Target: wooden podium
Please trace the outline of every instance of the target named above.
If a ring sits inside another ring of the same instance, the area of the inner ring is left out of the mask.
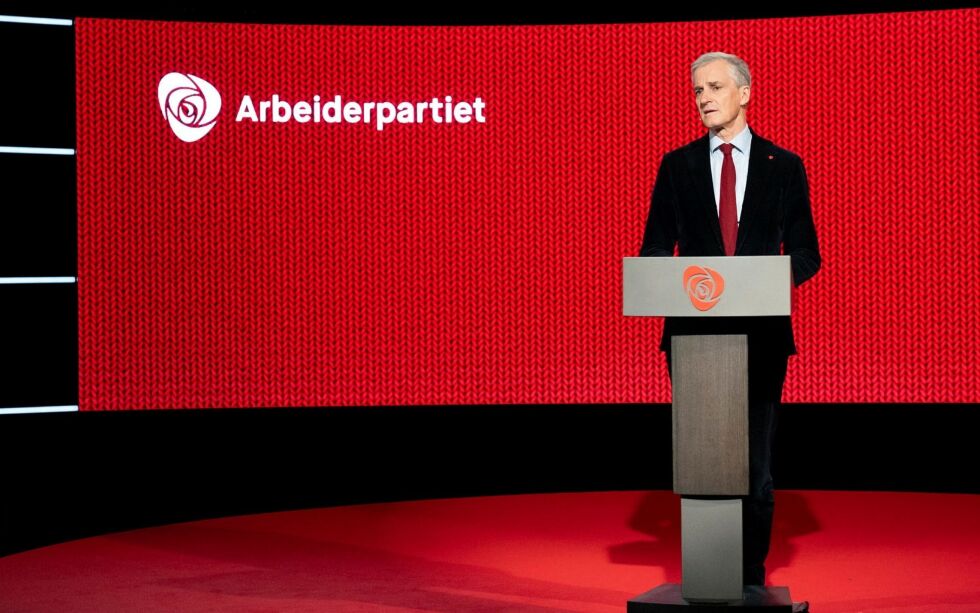
[[[663,584],[627,602],[627,612],[666,611],[716,611],[727,606],[743,611],[790,611],[792,604],[787,587],[744,587],[742,571],[742,499],[749,492],[748,379],[748,346],[745,334],[673,336],[671,345],[672,361],[673,491],[681,496],[681,530],[682,584]],[[645,257],[623,258],[624,316],[711,317],[790,316],[791,272],[789,256],[690,257]]]

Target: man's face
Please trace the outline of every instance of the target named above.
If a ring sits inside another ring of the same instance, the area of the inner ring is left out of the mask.
[[[701,119],[706,127],[716,132],[731,129],[743,118],[742,110],[749,100],[749,86],[737,87],[729,64],[723,60],[716,60],[698,68],[694,72],[693,79],[697,105]]]

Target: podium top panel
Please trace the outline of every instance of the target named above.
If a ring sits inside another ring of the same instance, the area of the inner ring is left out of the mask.
[[[792,276],[789,256],[735,256],[731,257],[628,257],[623,259],[623,307],[625,316],[714,317],[753,316],[790,316]]]

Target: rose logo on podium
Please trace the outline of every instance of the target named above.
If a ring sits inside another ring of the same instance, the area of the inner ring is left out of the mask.
[[[204,137],[214,126],[221,107],[221,97],[217,90],[208,82],[194,75],[173,72],[166,75],[160,80],[158,87],[158,98],[162,112],[176,136],[184,142],[194,142]]]
[[[708,311],[716,305],[724,292],[725,281],[719,272],[709,268],[697,266],[689,266],[683,273],[684,286],[693,306],[701,311]]]

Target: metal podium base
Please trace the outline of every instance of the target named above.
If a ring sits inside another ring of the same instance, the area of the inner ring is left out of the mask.
[[[724,602],[737,601],[743,598],[743,555],[742,500],[737,498],[705,499],[681,497],[682,597],[691,602]]]
[[[792,613],[792,603],[788,586],[745,586],[742,600],[725,603],[704,603],[688,602],[681,597],[681,584],[666,583],[627,601],[627,613],[668,612],[699,613],[718,613],[722,610],[732,609],[740,613],[752,612],[763,613]]]

